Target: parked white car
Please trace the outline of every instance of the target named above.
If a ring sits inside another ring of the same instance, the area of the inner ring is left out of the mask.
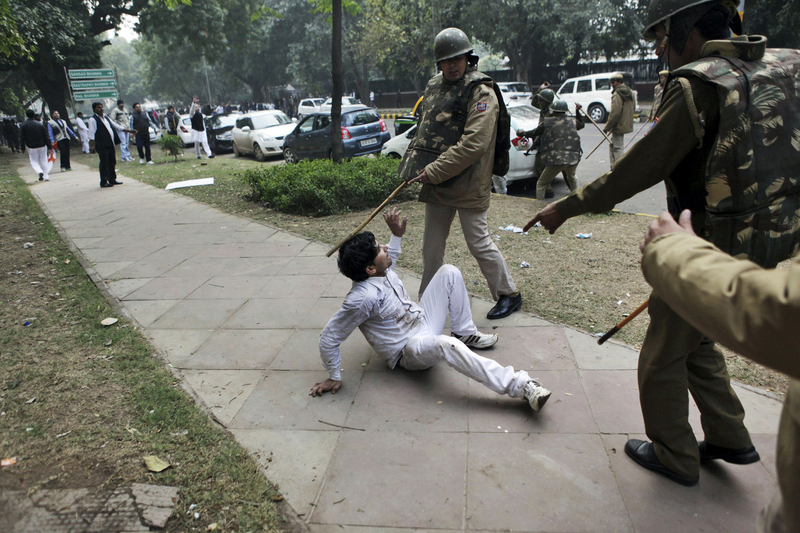
[[[191,120],[189,114],[185,114],[180,116],[177,132],[181,142],[181,146],[185,148],[193,145],[191,130]]]
[[[303,117],[313,113],[320,112],[324,99],[320,98],[307,98],[300,101],[297,114],[298,121],[302,121]]]
[[[361,103],[358,99],[351,97],[342,97],[342,101],[341,112],[344,113],[345,112],[368,107]],[[331,112],[332,103],[332,99],[328,97],[322,104],[319,112],[327,113]]]
[[[524,82],[498,82],[497,85],[500,89],[503,96],[504,101],[507,106],[527,104],[531,104],[532,93],[529,87]]]
[[[506,176],[508,182],[534,178],[536,177],[534,168],[535,150],[528,152],[529,146],[527,138],[517,137],[516,130],[521,129],[528,131],[535,129],[539,122],[539,110],[529,105],[512,106],[508,109],[511,121],[511,129],[510,133],[512,146],[509,152],[509,170]],[[385,143],[381,151],[382,155],[399,159],[404,156],[412,139],[416,135],[417,125],[407,131],[394,137]]]
[[[570,113],[575,113],[575,103],[580,104],[588,115],[596,122],[606,122],[611,108],[611,91],[610,77],[613,72],[596,74],[567,79],[556,92],[557,97],[567,102]],[[634,107],[638,112],[638,93],[635,89],[635,84],[631,73],[621,72],[623,76],[623,81],[634,93]]]
[[[264,161],[269,155],[281,155],[285,136],[293,131],[296,126],[292,120],[281,111],[274,110],[258,111],[245,114],[237,119],[234,127],[231,131],[232,148],[235,156],[239,156],[246,153],[252,153],[258,161]]]

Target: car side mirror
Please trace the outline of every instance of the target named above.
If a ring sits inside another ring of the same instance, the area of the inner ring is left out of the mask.
[[[250,127],[249,126],[245,126],[241,128],[243,130],[241,131],[246,133],[251,131]]]

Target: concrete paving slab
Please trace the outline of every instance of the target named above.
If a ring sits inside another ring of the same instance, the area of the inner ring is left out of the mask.
[[[217,330],[192,353],[177,359],[172,363],[179,368],[206,369],[258,369],[265,370],[270,367],[272,361],[293,334],[293,329],[269,329],[267,330]]]
[[[752,532],[758,512],[770,500],[773,483],[772,478],[760,463],[744,466],[737,466],[714,462],[708,467],[701,468],[700,481],[696,487],[683,487],[661,476],[640,467],[626,456],[623,448],[628,437],[619,435],[603,435],[613,471],[635,527],[639,531],[670,533],[676,531],[727,533]],[[644,435],[634,435],[630,438],[646,439]]]
[[[771,434],[777,434],[782,406],[771,397],[744,388],[734,383],[734,389],[742,404],[745,409],[745,417],[744,422],[746,426],[751,433]]]
[[[195,256],[185,260],[176,266],[165,272],[160,277],[165,278],[196,277],[202,275],[212,277],[224,272],[230,261],[229,259],[221,258],[199,258]]]
[[[119,279],[130,277],[119,273],[133,264],[132,262],[98,262],[91,264],[99,276],[103,278],[109,278],[113,277]],[[139,276],[143,278],[148,276]]]
[[[280,487],[281,494],[291,502],[295,511],[303,518],[310,515],[325,479],[325,474],[338,442],[340,431],[332,427],[330,431],[305,431],[250,429],[231,429],[231,432],[240,444],[246,448],[266,471],[267,477]]]
[[[268,279],[262,289],[250,294],[255,298],[300,298],[317,297],[327,289],[336,278],[344,276],[331,274],[315,275],[308,275],[299,274],[295,275],[275,275]]]
[[[300,327],[305,317],[315,305],[318,298],[253,299],[247,301],[225,324],[225,329],[261,329],[266,328],[283,329]]]
[[[225,300],[182,300],[172,307],[152,324],[154,328],[163,329],[214,329],[219,328],[243,305],[244,300],[229,299]]]
[[[320,422],[320,419],[329,424],[343,425],[348,412],[357,392],[361,375],[357,374],[349,375],[347,383],[335,394],[326,394],[320,397],[311,397],[308,392],[313,384],[327,379],[327,372],[281,371],[269,371],[252,393],[231,424],[232,428],[247,428],[297,430],[322,430],[327,431],[334,427]]]
[[[469,383],[470,404],[469,421],[470,432],[508,433],[562,433],[567,434],[597,432],[597,427],[576,370],[565,371],[538,371],[530,375],[539,381],[553,393],[545,406],[539,413],[534,412],[526,401],[498,395],[475,381]]]
[[[467,452],[467,435],[463,433],[431,433],[419,434],[372,431],[368,432],[346,431],[341,434],[337,449],[329,467],[326,482],[310,521],[314,524],[344,524],[377,527],[388,527],[400,524],[413,528],[430,528],[461,529],[463,525]]]
[[[614,341],[608,341],[602,345],[597,344],[598,338],[585,332],[581,332],[568,328],[563,328],[578,367],[582,369],[615,370],[627,369],[636,370],[638,363],[638,352],[629,346],[619,344]]]
[[[343,300],[339,298],[319,298],[300,323],[300,327],[305,328],[316,328],[321,331],[326,326],[330,319],[340,308]]]
[[[219,273],[228,276],[237,276],[241,275],[250,276],[273,276],[277,274],[287,265],[293,260],[289,257],[280,257],[276,258],[227,258],[224,269]]]
[[[636,370],[582,370],[580,373],[591,408],[601,433],[618,434],[644,433],[644,423],[642,419],[639,398],[638,383]]]
[[[287,275],[316,275],[335,274],[340,275],[336,261],[335,255],[330,258],[317,256],[303,257],[296,257],[282,269],[277,273]]]
[[[358,394],[351,407],[344,425],[375,431],[389,431],[422,434],[432,432],[466,432],[468,428],[468,378],[444,364],[438,364],[428,370],[412,372],[399,368],[391,372],[369,372],[364,374],[360,384]]]
[[[188,329],[164,329],[146,328],[144,332],[154,345],[166,356],[170,363],[177,367],[179,363],[191,355],[213,334],[215,330],[209,329],[204,330],[200,329],[196,330]]]
[[[151,300],[174,299],[182,299],[189,298],[197,289],[205,284],[209,280],[208,276],[192,277],[168,278],[162,277],[152,279],[141,287],[132,292],[125,298],[133,300]]]
[[[519,370],[524,370],[530,373],[540,370],[575,370],[576,366],[562,328],[556,326],[512,327],[499,325],[490,331],[499,335],[499,340],[493,349],[480,351],[482,355],[494,358],[503,365],[510,365]]]
[[[223,275],[210,278],[203,284],[186,297],[192,299],[217,299],[248,298],[259,292],[270,279],[262,276],[227,276]]]
[[[635,531],[612,472],[603,442],[597,434],[575,434],[571,435],[549,434],[506,435],[472,434],[469,440],[467,526],[477,530],[536,531],[631,532]]]
[[[134,319],[143,327],[150,327],[154,322],[177,304],[180,300],[162,300],[140,301],[126,300],[125,307],[131,314]]]
[[[155,278],[135,278],[116,280],[112,278],[107,278],[106,283],[113,294],[121,300],[154,279]]]
[[[201,370],[183,369],[184,378],[209,409],[216,419],[224,426],[228,426],[261,380],[264,371],[256,370]]]

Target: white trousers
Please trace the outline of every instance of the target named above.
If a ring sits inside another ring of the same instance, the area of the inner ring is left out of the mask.
[[[207,136],[205,131],[199,131],[192,129],[192,135],[191,139],[194,144],[194,148],[196,156],[200,157],[200,144],[202,144],[202,147],[205,152],[207,156],[211,156],[212,154],[208,141]]]
[[[459,340],[454,337],[441,335],[449,312],[451,322],[451,331],[462,336],[477,333],[477,329],[472,319],[468,294],[460,271],[452,265],[443,265],[432,278],[420,302],[424,315],[417,332],[406,345],[399,363],[404,368],[412,371],[430,368],[438,361],[444,361],[459,372],[481,383],[494,392],[516,398],[524,398],[524,385],[531,379],[525,371],[515,371],[512,366],[504,367],[492,359],[481,356],[473,352]]]
[[[34,171],[37,175],[41,173],[45,179],[49,179],[49,174],[53,164],[48,159],[48,150],[47,146],[37,148],[27,148],[29,156],[30,163]]]
[[[82,145],[82,152],[87,154],[90,153],[89,135],[87,131],[83,130],[79,130],[79,135]]]

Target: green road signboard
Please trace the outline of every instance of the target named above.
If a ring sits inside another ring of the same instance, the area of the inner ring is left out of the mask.
[[[67,71],[70,79],[83,79],[106,78],[113,78],[114,74],[113,69],[72,69]]]
[[[74,93],[74,100],[79,101],[94,100],[108,98],[118,98],[118,92],[115,90],[111,90],[107,91],[81,92]]]
[[[100,89],[116,89],[116,81],[113,79],[109,79],[107,80],[98,80],[76,81],[72,81],[71,84],[73,90]]]

